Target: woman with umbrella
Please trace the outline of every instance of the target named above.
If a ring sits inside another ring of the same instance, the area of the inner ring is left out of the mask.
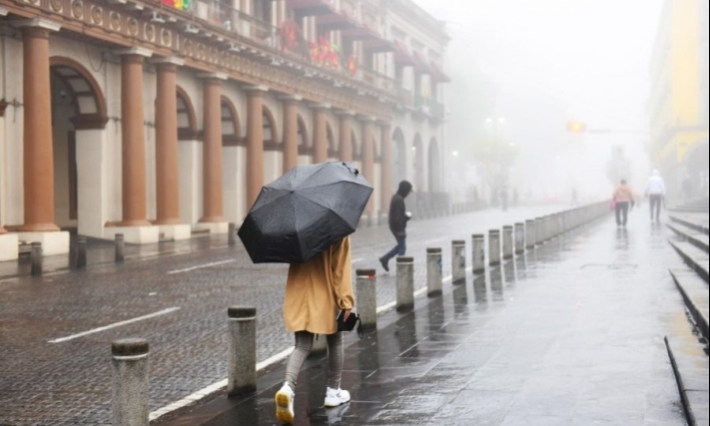
[[[295,334],[296,346],[288,361],[285,383],[275,396],[276,416],[280,421],[290,424],[294,421],[294,399],[298,375],[311,350],[316,335],[326,335],[328,346],[328,380],[324,405],[328,408],[343,405],[350,401],[350,394],[341,388],[341,375],[344,355],[342,334],[338,325],[348,319],[354,306],[352,284],[350,234],[354,233],[373,189],[357,170],[344,163],[328,163],[316,165],[298,167],[264,188],[239,231],[239,235],[254,263],[289,263],[289,268],[284,307],[285,328]]]

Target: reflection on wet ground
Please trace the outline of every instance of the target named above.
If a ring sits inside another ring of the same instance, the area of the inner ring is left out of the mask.
[[[380,318],[380,329],[361,340],[348,335],[343,385],[353,396],[352,403],[334,410],[322,409],[325,387],[324,359],[310,359],[300,376],[296,399],[297,426],[314,425],[619,425],[685,425],[678,392],[664,347],[663,335],[672,333],[683,305],[666,271],[677,261],[668,245],[658,243],[666,237],[648,223],[631,224],[628,230],[617,231],[611,220],[557,241],[477,277],[469,276],[466,285],[449,286],[443,296],[432,300],[418,299],[415,312],[403,315],[392,312]],[[283,365],[266,372],[260,379],[258,396],[228,402],[223,396],[171,421],[170,425],[250,426],[275,425],[273,396],[283,381]]]

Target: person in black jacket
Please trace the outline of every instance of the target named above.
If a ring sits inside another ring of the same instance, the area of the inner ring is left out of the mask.
[[[398,244],[388,253],[379,259],[380,262],[385,271],[389,272],[389,261],[396,256],[404,256],[406,253],[406,227],[410,217],[407,212],[404,200],[412,191],[412,184],[407,181],[402,181],[397,192],[392,198],[390,206],[389,219],[389,223],[390,229]]]

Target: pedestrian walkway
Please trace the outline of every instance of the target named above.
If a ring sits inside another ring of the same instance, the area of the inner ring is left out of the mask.
[[[403,315],[392,312],[380,318],[379,330],[361,340],[348,336],[343,388],[351,390],[353,401],[339,409],[324,411],[325,367],[322,359],[312,359],[300,376],[296,400],[296,425],[441,425],[452,426],[519,425],[552,426],[559,425],[680,426],[686,423],[663,336],[689,332],[682,299],[667,270],[683,265],[666,240],[666,228],[648,223],[643,215],[633,215],[628,229],[618,229],[610,219],[560,238],[483,276],[470,277],[466,285],[448,287],[442,298],[417,300],[415,312]],[[171,426],[240,426],[275,425],[273,395],[283,382],[282,364],[261,374],[257,396],[231,401],[222,396],[159,422]]]

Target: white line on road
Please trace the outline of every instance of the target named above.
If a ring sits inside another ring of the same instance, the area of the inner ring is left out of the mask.
[[[173,307],[161,311],[139,317],[115,323],[76,334],[48,341],[48,343],[61,343],[78,338],[110,329],[133,323],[153,318],[171,313],[180,309],[180,307]]]
[[[358,263],[364,260],[363,258],[356,258],[351,261],[352,264]]]
[[[181,269],[170,271],[168,273],[169,275],[184,273],[205,268],[227,264],[236,262],[236,259],[227,260],[223,261],[209,263],[192,267]]]

